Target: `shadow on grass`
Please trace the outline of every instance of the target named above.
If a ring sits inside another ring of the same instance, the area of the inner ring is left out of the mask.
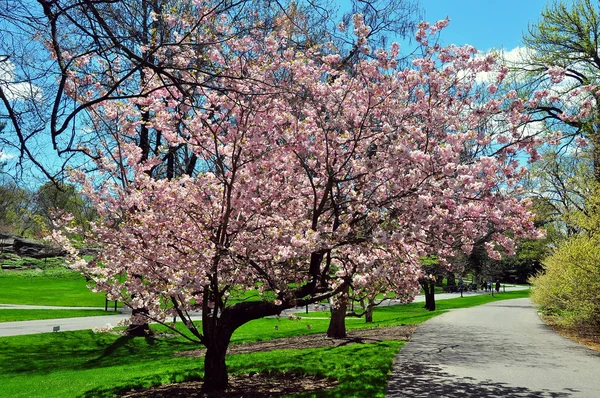
[[[398,397],[409,398],[414,397],[479,398],[491,398],[502,397],[509,398],[526,397],[531,398],[568,397],[577,392],[571,389],[559,392],[546,390],[536,391],[523,387],[512,386],[505,383],[486,381],[479,381],[472,378],[455,376],[445,372],[440,368],[432,365],[422,364],[403,364],[394,370],[395,376],[388,382],[387,397]]]
[[[384,393],[393,358],[404,343],[400,341],[383,341],[385,342],[363,344],[359,343],[334,347],[298,350],[278,350],[253,354],[233,355],[227,359],[231,373],[244,374],[255,372],[269,372],[285,374],[307,374],[339,380],[339,385],[333,389],[319,392],[317,397],[369,397],[380,396]],[[314,393],[298,394],[298,397],[314,396]]]
[[[7,374],[33,372],[40,374],[49,374],[57,371],[87,369],[140,363],[142,361],[158,360],[175,352],[197,348],[198,346],[177,338],[161,339],[155,339],[133,338],[108,334],[95,334],[90,331],[78,331],[47,334],[4,337],[0,346],[0,373]]]
[[[120,386],[104,387],[100,387],[89,390],[80,396],[84,398],[107,398],[122,395],[135,390],[142,390],[167,384],[189,382],[202,380],[202,375],[194,371],[182,373],[184,374],[175,373],[164,375],[133,379]]]
[[[110,344],[106,346],[100,356],[89,361],[85,365],[86,368],[92,368],[104,365],[107,360],[114,364],[114,357],[116,353],[121,353],[119,352],[126,348],[129,354],[134,354],[136,350],[133,345],[135,339],[141,340],[141,337],[136,337],[124,335],[119,337]],[[152,346],[156,345],[156,339],[150,336],[142,338],[148,346],[147,349],[152,349]]]

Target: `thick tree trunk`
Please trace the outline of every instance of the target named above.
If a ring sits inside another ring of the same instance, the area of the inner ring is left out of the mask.
[[[449,272],[447,275],[447,286],[456,286],[456,278],[454,274],[455,273]]]
[[[435,288],[435,282],[432,280],[423,278],[419,281],[424,291],[425,297],[425,304],[424,308],[428,309],[430,311],[435,311],[435,298],[434,294]]]
[[[348,287],[346,287],[335,299],[335,303],[332,299],[330,302],[331,318],[327,332],[327,336],[331,338],[344,338],[348,335],[346,334],[345,321],[346,313],[348,305]]]
[[[271,303],[265,302],[241,302],[225,308],[220,311],[213,308],[207,304],[203,305],[202,340],[207,349],[204,361],[204,382],[202,388],[202,394],[212,393],[219,397],[219,392],[225,390],[228,386],[228,373],[225,358],[232,334],[238,328],[249,321],[262,318],[266,316],[279,314],[282,308]]]
[[[331,307],[331,318],[327,332],[327,336],[331,338],[345,338],[346,336],[345,320],[347,307],[346,305],[339,305],[337,308]]]
[[[435,276],[435,281],[436,282],[432,281],[432,285],[439,286],[443,286],[443,284],[444,274],[442,273]]]
[[[366,309],[365,318],[366,323],[372,323],[373,321],[373,308],[374,307],[370,306]]]
[[[228,384],[228,373],[225,358],[228,346],[231,338],[232,332],[219,328],[215,328],[211,336],[207,338],[206,353],[204,363],[204,382],[202,388],[203,392],[219,391],[227,389]]]

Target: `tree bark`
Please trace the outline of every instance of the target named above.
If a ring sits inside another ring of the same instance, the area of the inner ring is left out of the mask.
[[[456,286],[456,278],[454,273],[453,272],[449,272],[447,275],[447,286]]]
[[[331,318],[327,332],[327,336],[331,338],[344,338],[348,335],[346,334],[345,321],[346,313],[348,305],[348,286],[336,297],[335,304],[331,299],[330,302]]]
[[[202,326],[202,341],[207,350],[204,361],[205,370],[202,394],[215,393],[225,390],[228,386],[228,373],[225,358],[232,334],[238,328],[249,321],[262,318],[266,316],[279,314],[282,308],[272,303],[266,302],[241,302],[220,310],[210,307],[205,300],[202,310],[203,321]]]
[[[126,331],[126,335],[132,337],[150,337],[153,333],[149,326],[148,322],[141,324],[129,324]],[[147,314],[148,310],[144,308],[142,309],[137,309],[133,308],[132,311],[132,317],[141,314]]]
[[[373,321],[373,307],[370,305],[369,305],[365,313],[365,319],[366,323],[372,323]]]
[[[327,332],[327,336],[331,338],[343,338],[347,337],[345,325],[345,321],[347,305],[339,305],[337,308],[331,307],[331,318]]]
[[[228,385],[228,373],[225,358],[228,346],[231,338],[232,332],[222,327],[218,327],[211,330],[210,335],[205,335],[207,342],[206,347],[207,349],[204,362],[204,382],[202,388],[202,392],[221,391],[226,389]]]
[[[443,286],[444,273],[439,273],[441,274],[435,275],[435,281],[432,281],[432,284],[436,286]]]
[[[434,294],[435,288],[435,282],[432,280],[423,278],[419,281],[424,291],[425,295],[425,304],[424,308],[428,309],[430,311],[435,311],[435,298]]]

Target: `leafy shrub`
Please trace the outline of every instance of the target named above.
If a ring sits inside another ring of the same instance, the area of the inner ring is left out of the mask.
[[[541,306],[543,311],[550,314],[557,315],[557,321],[567,326],[600,326],[600,238],[596,235],[580,235],[563,242],[543,263],[543,271],[530,280],[535,286],[532,296],[532,300]]]

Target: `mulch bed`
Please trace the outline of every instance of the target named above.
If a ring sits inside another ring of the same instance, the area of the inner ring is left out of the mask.
[[[584,328],[571,328],[560,325],[557,322],[552,316],[546,316],[542,315],[541,318],[544,323],[562,336],[585,346],[595,351],[600,352],[600,329],[592,327]]]
[[[188,382],[166,385],[146,390],[134,392],[120,396],[124,398],[189,398],[193,397],[214,398],[221,397],[225,398],[242,397],[246,398],[273,397],[302,393],[315,392],[333,388],[339,383],[335,380],[313,376],[305,376],[289,374],[270,375],[266,374],[252,374],[254,375],[229,376],[229,387],[226,391],[212,394],[201,394],[202,382]]]

